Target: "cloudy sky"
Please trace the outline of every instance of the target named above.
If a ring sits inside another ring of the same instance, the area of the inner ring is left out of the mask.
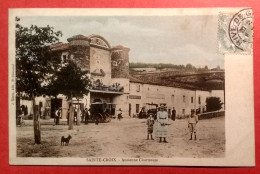
[[[82,17],[74,16],[70,17],[66,16],[67,17],[20,17],[21,19],[20,23],[25,26],[30,26],[31,24],[41,26],[52,26],[56,30],[62,31],[63,35],[61,39],[62,42],[67,42],[67,38],[79,34],[87,36],[91,34],[97,34],[102,36],[107,39],[109,43],[113,46],[121,44],[130,48],[130,62],[168,63],[177,64],[185,64],[190,63],[198,67],[203,67],[206,65],[211,68],[218,66],[224,68],[224,56],[217,53],[217,16],[146,16],[142,17],[138,16],[108,16],[104,17],[86,16]]]

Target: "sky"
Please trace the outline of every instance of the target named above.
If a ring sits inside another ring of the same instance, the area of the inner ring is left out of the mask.
[[[34,17],[27,16],[25,17],[20,17],[20,24],[24,26],[35,25],[43,27],[48,25],[52,27],[57,31],[58,30],[62,31],[63,35],[60,41],[66,43],[68,38],[75,35],[80,34],[87,36],[94,34],[100,35],[106,39],[110,44],[111,46],[122,45],[130,48],[129,57],[130,55],[129,61],[132,62],[159,63],[170,63],[180,65],[185,65],[189,63],[197,67],[203,67],[207,65],[210,69],[219,66],[224,69],[224,55],[218,54],[217,39],[218,20],[217,16],[70,16],[47,16],[32,16]]]

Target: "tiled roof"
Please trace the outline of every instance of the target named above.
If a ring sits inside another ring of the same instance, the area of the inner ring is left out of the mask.
[[[67,39],[69,42],[73,40],[85,40],[89,41],[91,40],[87,37],[83,35],[79,34],[80,35],[76,35],[71,37]]]
[[[130,48],[128,48],[122,45],[116,45],[118,46],[114,46],[110,49],[115,50],[126,50],[130,51]]]
[[[50,46],[51,50],[53,51],[62,50],[60,51],[67,50],[69,47],[69,43],[65,43],[59,42]]]
[[[179,88],[194,90],[205,90],[205,91],[217,89],[223,89],[223,80],[215,80],[220,78],[220,77],[224,78],[224,72],[219,72],[217,76],[215,77],[214,78],[215,73],[194,74],[187,76],[187,74],[179,75],[170,75],[172,74],[167,75],[162,73],[158,73],[142,75],[130,75],[130,82],[132,82],[144,84],[148,84],[161,86],[165,86]],[[205,80],[201,82],[200,80],[204,80],[203,79]]]
[[[129,80],[130,82],[139,83],[145,83],[143,81],[139,80],[139,79],[134,77],[130,75],[129,76]]]

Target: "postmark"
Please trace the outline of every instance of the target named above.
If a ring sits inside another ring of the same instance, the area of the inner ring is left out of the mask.
[[[253,46],[253,12],[251,8],[247,8],[241,10],[234,14],[226,13],[220,13],[219,16],[218,40],[218,45],[220,53],[229,54],[252,54]]]
[[[231,20],[229,26],[229,37],[232,42],[237,48],[242,50],[244,51],[251,48],[247,48],[250,47],[251,47],[253,40],[253,16],[252,9],[248,8],[250,9],[244,9],[235,14]]]

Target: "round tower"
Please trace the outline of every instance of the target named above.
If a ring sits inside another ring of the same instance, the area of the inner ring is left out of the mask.
[[[120,108],[125,116],[128,115],[129,115],[129,100],[128,102],[129,94],[129,53],[130,49],[126,47],[119,45],[120,46],[116,46],[111,49],[111,81],[115,83],[113,84],[119,84],[122,88],[123,86],[123,94],[121,95],[115,96],[113,99],[113,103],[117,104],[116,105],[117,110]]]
[[[111,77],[114,78],[124,78],[128,79],[129,77],[129,53],[130,49],[121,45],[117,46],[116,46],[111,49]]]
[[[88,37],[81,35],[78,35],[71,37],[67,39],[69,43],[69,56],[71,59],[72,60],[76,62],[79,67],[83,70],[90,71],[90,40]]]

